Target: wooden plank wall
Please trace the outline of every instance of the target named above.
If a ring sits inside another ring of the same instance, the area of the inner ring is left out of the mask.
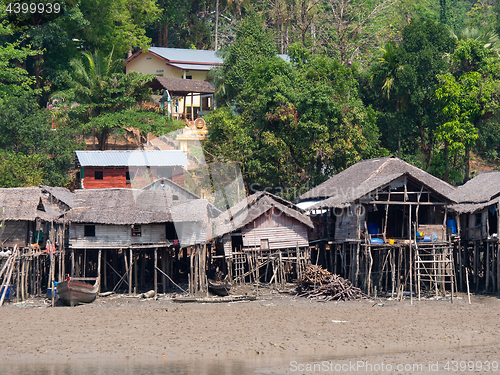
[[[105,246],[125,246],[131,244],[154,243],[166,242],[166,229],[164,224],[151,224],[141,225],[141,237],[131,235],[131,225],[95,225],[95,237],[84,237],[84,224],[73,223],[69,228],[70,237],[69,241],[71,246],[76,247],[95,247],[100,245]]]
[[[105,168],[93,167],[85,167],[83,183],[83,188],[86,189],[109,188],[130,188],[132,184],[127,184],[126,173],[129,169],[128,167]],[[129,168],[134,180],[134,187],[141,188],[146,185],[157,179],[157,169],[155,168],[145,169],[147,168]],[[183,167],[173,167],[172,177],[172,181],[184,187],[184,182]],[[99,171],[103,172],[103,180],[95,180],[95,171]],[[148,172],[149,176],[145,177],[143,176],[146,171]]]
[[[83,186],[84,189],[109,188],[122,188],[131,187],[126,182],[126,173],[129,168],[103,168],[85,167],[84,173]],[[103,171],[103,180],[95,180],[95,171]]]
[[[261,244],[261,240],[268,240],[270,250],[276,249],[295,248],[296,246],[303,247],[309,245],[307,229],[307,226],[294,218],[288,216],[275,208],[271,209],[241,229],[243,240],[243,247],[260,249]]]
[[[335,228],[335,240],[340,240],[342,241],[346,240],[357,239],[357,223],[358,221],[354,210],[352,210],[349,208],[344,208],[342,215],[336,217]],[[364,232],[364,223],[366,214],[366,210],[361,210],[363,211],[359,218],[360,229]]]
[[[23,247],[27,246],[28,242],[28,221],[7,221],[4,223],[5,227],[2,237],[0,239],[0,246],[7,247],[13,247],[14,245],[18,245],[18,247]]]

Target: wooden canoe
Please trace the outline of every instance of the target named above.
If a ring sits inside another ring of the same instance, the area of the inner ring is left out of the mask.
[[[208,280],[208,285],[209,291],[210,291],[214,294],[221,296],[225,296],[229,295],[229,290],[230,292],[231,287],[230,283],[226,281],[217,281],[209,279]]]
[[[75,306],[82,303],[89,303],[95,300],[99,287],[97,279],[93,285],[87,283],[77,278],[72,278],[57,284],[57,293],[61,301],[65,304],[71,306]]]

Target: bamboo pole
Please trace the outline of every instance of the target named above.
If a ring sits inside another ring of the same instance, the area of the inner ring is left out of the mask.
[[[12,257],[11,264],[9,267],[9,270],[7,278],[2,285],[3,289],[2,295],[0,299],[0,307],[2,306],[5,298],[12,274],[13,270],[15,267],[15,258],[17,255],[17,245],[15,245],[14,248],[13,254],[10,256]],[[2,290],[1,286],[0,290]]]

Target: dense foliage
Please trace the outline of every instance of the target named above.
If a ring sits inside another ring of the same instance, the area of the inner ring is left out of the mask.
[[[6,9],[7,1],[2,0],[0,11],[0,127],[0,186],[26,186],[42,183],[63,185],[70,181],[69,169],[73,150],[84,146],[84,137],[94,135],[99,149],[106,149],[109,138],[132,131],[142,134],[168,131],[179,126],[160,113],[140,104],[151,95],[146,84],[152,77],[123,73],[123,60],[131,53],[151,45],[182,48],[218,49],[225,65],[210,73],[217,90],[218,109],[206,117],[210,134],[205,150],[209,161],[235,162],[241,169],[248,188],[270,188],[291,198],[297,191],[320,183],[333,174],[364,158],[393,153],[452,183],[459,183],[471,177],[471,160],[480,158],[491,167],[499,164],[500,142],[500,5],[497,1],[455,0],[326,0],[321,2],[310,0],[142,0],[63,0],[61,13],[49,17],[28,13],[14,15]]]

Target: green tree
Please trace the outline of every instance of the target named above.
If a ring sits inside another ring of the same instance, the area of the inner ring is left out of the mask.
[[[87,23],[79,37],[87,50],[101,50],[105,55],[114,50],[117,55],[121,57],[134,47],[147,48],[152,40],[146,36],[146,28],[157,20],[160,11],[154,0],[85,0],[80,3],[80,9]]]
[[[380,63],[373,67],[375,79],[372,84],[374,92],[371,97],[371,101],[377,109],[385,114],[379,118],[385,120],[386,124],[379,123],[379,127],[382,131],[383,144],[395,151],[398,147],[398,140],[402,140],[402,148],[414,154],[417,149],[423,155],[424,167],[429,168],[435,143],[435,133],[437,125],[435,119],[438,113],[438,106],[434,93],[439,82],[436,75],[448,72],[449,66],[445,58],[454,51],[455,42],[444,25],[428,20],[421,21],[415,20],[403,29],[401,43],[396,49],[391,69],[387,69],[385,65]],[[392,98],[380,98],[383,88],[390,81]]]
[[[68,172],[73,163],[73,152],[78,146],[77,140],[78,135],[76,129],[68,128],[53,130],[51,125],[52,113],[45,109],[40,109],[33,96],[26,94],[20,97],[8,96],[0,105],[0,111],[2,115],[0,119],[0,149],[4,150],[2,157],[3,168],[14,171],[8,177],[10,181],[6,186],[23,186],[30,181],[38,181],[42,179],[45,184],[64,186],[68,181]]]
[[[480,119],[493,110],[499,109],[489,106],[500,85],[496,82],[486,79],[478,72],[467,72],[457,80],[450,73],[439,76],[440,84],[435,94],[441,106],[442,117],[444,122],[436,129],[436,137],[444,146],[446,169],[444,178],[448,180],[449,166],[449,157],[453,159],[453,168],[457,167],[457,156],[463,154],[464,163],[460,166],[464,168],[464,181],[469,180],[469,168],[470,152],[478,138],[478,126]]]
[[[221,109],[206,118],[210,135],[205,147],[207,154],[212,156],[213,161],[233,161],[242,166],[245,180],[252,189],[278,187],[276,192],[292,199],[293,192],[310,184],[321,183],[330,175],[364,158],[379,154],[378,141],[378,131],[373,110],[364,107],[357,94],[357,85],[352,70],[332,59],[312,55],[295,44],[289,51],[293,63],[287,63],[277,56],[257,64],[246,80],[236,102],[240,115],[232,114],[229,109]]]
[[[141,108],[140,103],[150,99],[151,89],[145,84],[153,79],[153,75],[142,75],[136,72],[128,74],[120,73],[121,62],[113,60],[113,52],[104,58],[100,52],[96,51],[93,55],[87,52],[82,53],[82,59],[75,59],[70,62],[73,69],[72,74],[71,88],[65,92],[55,93],[54,98],[65,99],[60,109],[60,114],[80,121],[85,132],[96,137],[99,149],[105,150],[110,136],[114,134],[122,134],[133,128],[138,129],[143,137],[148,133],[161,134],[180,127],[168,118],[159,113]]]
[[[254,67],[259,63],[270,59],[276,55],[277,49],[269,35],[264,29],[260,20],[256,14],[252,13],[243,20],[237,31],[237,36],[235,42],[230,46],[227,54],[225,57],[222,72],[227,100],[233,101],[242,89],[248,77],[251,73]]]

